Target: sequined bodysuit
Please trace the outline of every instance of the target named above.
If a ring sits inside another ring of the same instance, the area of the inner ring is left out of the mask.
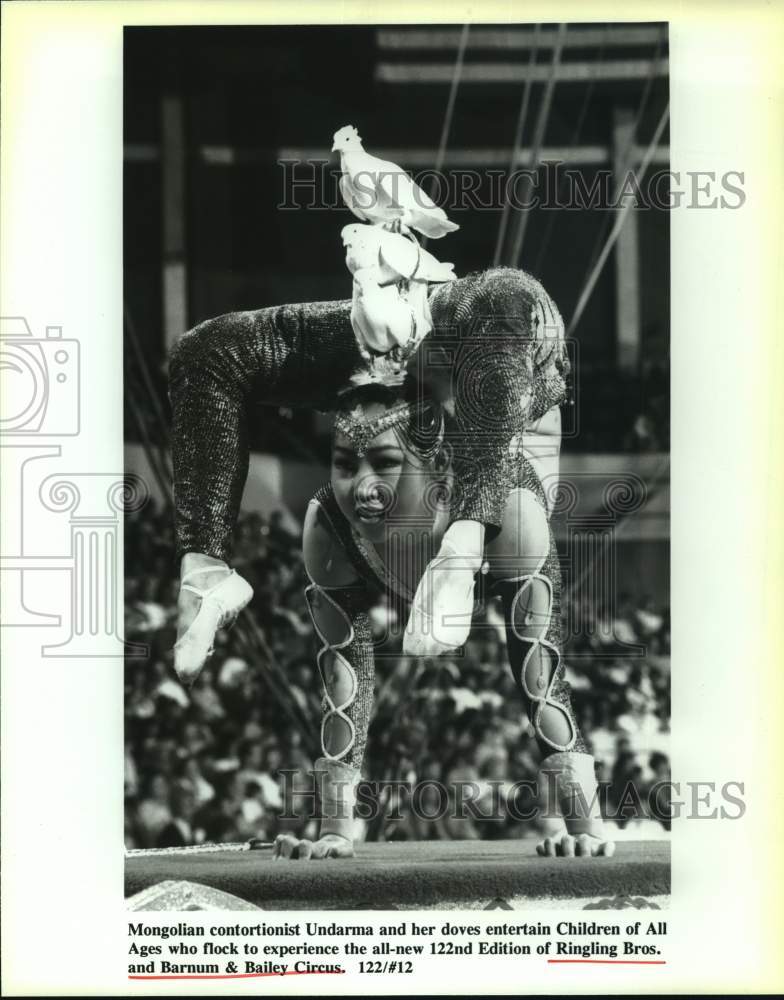
[[[179,553],[196,552],[228,560],[231,539],[249,466],[248,424],[251,407],[261,404],[334,411],[338,396],[362,361],[350,320],[351,301],[290,305],[229,314],[204,322],[182,337],[173,350],[170,361],[176,530]],[[540,283],[523,272],[501,267],[432,288],[429,298],[434,327],[415,353],[411,374],[425,385],[435,376],[445,376],[449,387],[445,402],[452,417],[453,489],[449,510],[450,521],[468,519],[484,523],[488,541],[499,529],[510,492],[517,488],[529,489],[546,512],[542,483],[522,454],[525,429],[565,399],[568,368],[561,316]],[[341,750],[324,748],[325,755],[360,767],[373,698],[373,652],[364,594],[329,590],[326,605],[316,592],[309,596],[314,624],[325,644],[319,664],[327,693],[325,720],[338,726]],[[536,575],[547,587],[546,609],[538,611],[542,634],[532,640],[526,631],[533,612],[519,596],[530,585],[520,578],[510,580],[503,596],[512,668],[533,722],[543,707],[567,720],[568,744],[544,740],[543,753],[582,747],[571,710],[560,658],[559,571],[553,537]],[[393,595],[397,588],[356,543],[328,488],[317,497],[365,584]],[[351,678],[348,701],[330,696],[328,677],[336,662]]]
[[[350,300],[289,305],[226,314],[202,323],[179,339],[170,356],[170,393],[173,415],[173,449],[177,543],[180,555],[192,551],[227,560],[249,463],[248,424],[251,408],[260,404],[333,411],[338,394],[362,362],[350,321]],[[456,491],[451,506],[451,520],[471,519],[485,524],[489,538],[499,528],[506,499],[518,473],[514,444],[525,427],[565,399],[568,368],[560,314],[540,284],[522,271],[501,267],[432,288],[430,302],[434,328],[414,355],[415,376],[424,381],[439,371],[448,377],[455,425],[453,465]]]

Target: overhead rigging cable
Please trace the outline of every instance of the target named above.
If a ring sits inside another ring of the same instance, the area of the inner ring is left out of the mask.
[[[434,170],[436,186],[444,164],[446,149],[450,133],[457,93],[462,75],[463,64],[468,42],[470,27],[470,23],[463,23],[451,84],[449,96],[442,129]],[[420,243],[423,247],[427,246],[428,239],[425,235]]]
[[[567,29],[567,25],[561,22],[554,48],[549,74],[541,102],[533,139],[529,161],[529,173],[526,177],[525,189],[527,194],[531,184],[531,175],[534,170],[538,171],[538,161],[547,126],[558,69],[560,65]],[[521,206],[518,210],[519,219],[509,258],[510,266],[519,267],[524,238],[531,210]]]
[[[628,164],[641,122],[649,102],[667,34],[666,25],[662,30],[657,41],[651,60],[648,74],[637,109],[633,125],[628,138],[619,156],[619,161],[624,164]],[[593,270],[610,225],[610,216],[606,215],[599,228],[585,273],[585,282]]]
[[[315,757],[318,753],[318,747],[313,735],[314,731],[313,720],[308,717],[291,693],[290,681],[285,671],[274,655],[267,642],[263,631],[252,612],[247,611],[240,615],[234,627],[238,638],[238,645],[242,646],[251,662],[255,664],[276,702],[300,735],[310,754]]]
[[[126,302],[123,303],[126,340],[132,347],[136,363],[141,374],[145,389],[155,417],[163,444],[168,447],[169,439],[167,420],[157,392],[153,383],[145,357],[140,345],[131,313]]]
[[[512,177],[519,158],[532,87],[533,69],[536,59],[540,26],[538,22],[534,27],[532,43],[529,55],[528,70],[525,81],[516,127],[512,153],[508,173],[508,180]],[[504,202],[494,253],[493,266],[498,266],[501,260],[511,206],[508,196]]]
[[[582,104],[577,118],[577,122],[569,141],[569,148],[576,148],[579,143],[590,103],[598,77],[599,69],[602,63],[611,29],[609,25],[605,27],[598,50],[591,77],[585,89]],[[535,276],[539,276],[541,272],[541,267],[552,236],[554,225],[560,213],[556,211],[549,211],[545,231],[539,244],[539,248],[532,272]],[[565,178],[562,174],[558,179],[556,190],[556,207],[560,207],[560,196],[564,188]]]
[[[608,257],[619,236],[630,210],[634,205],[633,198],[628,198],[618,214],[615,223],[584,287],[567,330],[567,335],[571,337],[580,320]],[[654,156],[658,145],[669,118],[669,101],[660,119],[650,143],[640,164],[640,176],[644,175]]]
[[[124,352],[125,374],[124,399],[138,431],[141,444],[151,470],[156,480],[166,506],[171,506],[172,472],[169,453],[169,442],[167,424],[163,409],[138,340],[129,310],[125,304],[124,309]]]
[[[135,393],[127,386],[125,397],[140,436],[143,450],[159,489],[165,506],[171,507],[171,491],[172,487],[170,471],[166,466],[161,466],[158,459],[158,450],[150,439],[144,415],[136,399]]]

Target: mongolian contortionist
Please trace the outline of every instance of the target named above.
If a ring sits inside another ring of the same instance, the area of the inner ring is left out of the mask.
[[[303,533],[304,562],[311,581],[305,595],[320,645],[318,665],[324,688],[320,757],[315,766],[321,785],[322,823],[316,842],[280,835],[273,853],[291,859],[353,856],[353,807],[373,705],[374,651],[368,612],[381,596],[408,609],[403,651],[410,656],[436,656],[462,646],[471,628],[476,580],[482,569],[489,591],[500,598],[506,623],[509,662],[566,827],[537,846],[540,855],[610,856],[614,847],[604,834],[592,758],[585,750],[562,675],[559,610],[560,572],[548,517],[557,486],[561,404],[565,401],[568,368],[561,315],[541,285],[524,271],[500,267],[460,278],[417,243],[417,219],[390,210],[385,217],[346,226],[341,234],[352,283],[352,299],[280,306],[219,316],[184,334],[172,351],[170,364],[176,532],[181,566],[180,619],[174,666],[183,683],[192,684],[210,654],[216,630],[235,618],[252,596],[251,586],[230,567],[230,544],[248,469],[248,420],[259,404],[335,412],[331,476],[310,503]]]

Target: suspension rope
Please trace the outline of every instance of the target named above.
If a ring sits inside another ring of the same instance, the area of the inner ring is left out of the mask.
[[[434,170],[435,178],[432,190],[433,195],[442,170],[445,158],[446,149],[450,133],[457,94],[462,74],[464,59],[469,37],[470,23],[463,23],[450,89]],[[421,241],[421,246],[426,248],[428,241],[428,237],[424,236]]]
[[[532,183],[530,173],[539,169],[538,162],[550,112],[557,74],[561,59],[567,31],[567,24],[560,23],[547,81],[543,95],[536,124],[529,162],[529,173],[525,178],[525,189],[527,193]],[[518,267],[522,253],[523,242],[531,210],[520,206],[518,210],[518,222],[509,259],[510,266]]]
[[[532,87],[533,69],[536,59],[540,26],[538,22],[534,28],[528,64],[528,70],[525,81],[516,126],[512,153],[509,167],[508,176],[512,176],[516,167],[520,154]],[[493,266],[497,267],[501,263],[502,253],[511,207],[511,203],[508,196],[504,203],[493,259]]]
[[[578,147],[582,131],[598,77],[601,64],[606,50],[610,32],[610,25],[604,30],[590,79],[585,89],[582,104],[578,115],[576,124],[568,144],[570,148]],[[546,226],[532,271],[533,275],[537,277],[541,275],[541,268],[551,239],[555,224],[560,215],[559,211],[549,211]],[[556,206],[560,206],[560,197],[564,187],[566,178],[562,175],[558,179],[556,191]]]
[[[128,307],[124,305],[125,402],[132,414],[147,461],[156,480],[166,506],[170,508],[173,475],[171,466],[169,449],[170,445],[166,418],[136,333]]]
[[[574,314],[567,328],[567,336],[573,335],[597,282],[605,264],[622,230],[634,202],[630,197],[619,212],[614,225],[587,280],[576,306]],[[669,101],[660,118],[651,141],[641,162],[639,170],[640,177],[644,175],[654,156],[659,142],[669,119]]]
[[[156,418],[159,432],[159,438],[164,448],[168,447],[169,442],[168,423],[158,394],[153,383],[145,357],[140,345],[133,320],[127,303],[124,303],[124,315],[125,331],[140,373],[143,383]]]
[[[262,630],[252,613],[239,617],[234,627],[243,645],[259,669],[277,703],[302,737],[304,745],[313,758],[318,756],[318,747],[313,737],[314,727],[313,720],[308,718],[290,691],[290,679],[275,657],[267,642]]]
[[[136,400],[135,394],[126,381],[126,402],[132,414],[140,437],[143,450],[147,458],[150,468],[157,483],[166,507],[170,508],[172,504],[171,497],[171,473],[167,466],[161,467],[158,448],[153,444],[150,438],[143,413]]]
[[[628,164],[642,119],[647,109],[667,33],[665,27],[660,34],[652,56],[647,77],[636,112],[633,125],[628,138],[619,156],[619,163]],[[610,225],[610,218],[609,214],[603,219],[596,237],[585,273],[583,288],[595,266]],[[620,181],[616,196],[620,192]]]

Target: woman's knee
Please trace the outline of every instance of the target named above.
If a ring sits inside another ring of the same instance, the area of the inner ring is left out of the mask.
[[[549,523],[544,507],[535,493],[528,489],[520,489],[512,492],[507,502],[500,532],[486,548],[491,575],[510,575],[510,571],[516,573],[535,572],[544,562],[549,554],[551,541]]]
[[[312,500],[309,504],[304,523],[303,538],[303,555],[306,571],[312,582],[322,587],[341,587],[348,586],[356,582],[358,578],[357,572],[351,564],[340,541],[335,535],[318,501]]]

